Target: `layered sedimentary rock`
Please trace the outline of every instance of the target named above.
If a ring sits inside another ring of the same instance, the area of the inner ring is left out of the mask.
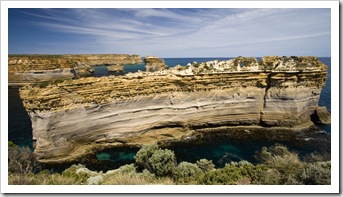
[[[124,66],[122,65],[117,64],[109,66],[107,68],[109,72],[123,72],[124,70]]]
[[[254,58],[247,58],[239,57],[226,61],[220,61],[216,60],[202,63],[193,63],[186,66],[179,66],[159,72],[144,72],[132,73],[119,77],[86,78],[50,85],[45,88],[26,86],[20,89],[20,94],[24,105],[32,121],[33,137],[36,142],[35,153],[41,162],[55,162],[72,161],[91,150],[119,145],[137,145],[182,139],[197,134],[197,129],[227,126],[262,127],[275,127],[292,130],[306,128],[312,125],[311,117],[316,111],[323,110],[317,107],[320,93],[325,84],[327,75],[327,67],[316,58],[310,57],[264,57],[260,63]]]
[[[73,59],[78,59],[83,62],[93,66],[94,65],[102,65],[106,64],[111,65],[118,64],[122,65],[129,64],[133,64],[142,63],[142,58],[138,55],[118,54],[93,54],[89,55],[65,55],[66,57],[70,57]]]
[[[82,77],[87,76],[92,76],[94,71],[91,66],[102,65],[125,64],[132,64],[141,63],[142,61],[141,57],[137,55],[113,54],[98,54],[96,55],[10,55],[8,59],[8,70],[9,84],[31,83],[35,83],[44,81],[48,81],[60,79],[69,79]]]
[[[144,60],[145,64],[146,71],[149,72],[159,71],[164,70],[168,68],[167,64],[166,66],[164,60],[159,58],[155,56],[146,56]]]
[[[324,106],[319,106],[321,107],[317,107],[315,111],[314,118],[316,119],[317,117],[317,121],[320,123],[325,124],[330,124],[331,122],[331,114],[328,112],[326,107]]]

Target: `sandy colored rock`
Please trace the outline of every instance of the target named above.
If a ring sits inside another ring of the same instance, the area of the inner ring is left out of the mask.
[[[99,65],[130,64],[142,63],[142,58],[138,55],[114,54],[92,54],[88,55],[9,55],[8,62],[8,76],[9,84],[34,83],[38,83],[44,81],[60,80],[78,78],[88,76],[92,76],[94,72],[93,66]]]
[[[328,112],[326,107],[324,106],[320,106],[322,107],[317,107],[315,113],[317,116],[320,123],[325,124],[330,124],[331,122],[331,114]]]
[[[154,56],[148,56],[144,59],[146,71],[149,72],[159,71],[163,70],[168,69],[168,67],[165,63],[163,59],[159,59],[158,57]]]
[[[310,118],[317,108],[320,93],[325,84],[327,75],[327,67],[312,57],[291,58],[286,61],[296,63],[283,67],[291,70],[268,70],[265,65],[275,67],[270,58],[262,58],[262,63],[257,63],[254,58],[239,58],[226,61],[213,61],[202,63],[191,63],[183,68],[178,67],[162,71],[130,73],[124,76],[115,77],[111,76],[98,78],[90,77],[50,85],[45,88],[27,86],[20,88],[20,96],[32,122],[33,137],[36,142],[35,153],[41,162],[47,162],[72,161],[95,148],[122,145],[139,145],[174,140],[179,140],[196,134],[197,129],[206,128],[214,128],[224,126],[241,126],[274,127],[292,129],[306,128],[313,125]],[[307,62],[312,64],[304,68],[297,63],[303,64]],[[283,57],[273,57],[273,61],[279,61]],[[246,64],[241,67],[241,63]]]
[[[123,72],[124,70],[124,66],[117,64],[116,65],[112,65],[107,67],[108,71],[111,72]]]

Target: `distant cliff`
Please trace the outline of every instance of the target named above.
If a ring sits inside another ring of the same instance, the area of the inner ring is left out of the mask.
[[[191,63],[186,66],[177,66],[167,70],[155,72],[142,72],[132,73],[119,77],[84,78],[60,83],[56,85],[50,85],[45,88],[27,86],[20,88],[20,96],[32,122],[33,138],[36,143],[35,152],[41,162],[59,162],[72,161],[94,149],[123,145],[137,145],[183,139],[196,134],[198,129],[209,128],[216,128],[224,126],[256,127],[263,128],[271,127],[295,130],[307,128],[313,125],[311,118],[317,112],[320,93],[325,84],[327,76],[327,66],[314,57],[282,57],[271,56],[265,57],[259,62],[254,58],[239,57],[226,61],[220,61],[216,60],[202,63]]]
[[[142,58],[138,55],[114,54],[92,54],[88,55],[10,55],[8,61],[8,70],[9,84],[32,83],[61,79],[69,79],[87,76],[92,76],[94,71],[91,66],[101,65],[130,64],[142,63]]]

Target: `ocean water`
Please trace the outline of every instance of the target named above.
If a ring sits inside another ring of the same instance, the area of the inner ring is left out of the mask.
[[[310,136],[294,135],[291,140],[278,139],[278,134],[270,136],[258,137],[249,135],[243,136],[239,139],[227,136],[211,134],[210,136],[205,136],[201,139],[185,143],[175,143],[166,148],[172,149],[175,152],[178,162],[185,161],[194,162],[202,158],[212,160],[216,166],[220,167],[232,161],[248,160],[255,163],[254,155],[256,151],[260,151],[262,147],[274,145],[276,143],[282,144],[286,146],[291,150],[297,151],[301,155],[305,155],[312,152],[317,152],[323,154],[331,154],[331,143],[330,141],[331,125],[317,125],[324,132],[318,132]],[[19,97],[18,88],[8,88],[9,97],[8,102],[9,108],[8,117],[9,129],[8,127],[9,140],[19,145],[32,147],[32,133],[31,122],[28,115],[25,110]],[[115,164],[122,164],[134,162],[134,156],[139,149],[136,147],[126,147],[98,152],[95,156],[97,160],[111,162]],[[319,103],[320,106],[326,106],[329,112],[331,109],[331,59],[326,57],[318,58],[330,68],[326,85],[322,91]],[[183,66],[193,61],[200,62],[208,61],[216,59],[221,60],[227,60],[231,58],[164,58],[165,62],[169,67],[173,67],[179,64]],[[96,77],[112,75],[120,75],[116,73],[109,73],[106,66],[98,66],[94,68]],[[144,63],[134,65],[124,65],[124,74],[131,72],[135,72],[139,70],[145,71]],[[107,170],[97,166],[102,170]]]

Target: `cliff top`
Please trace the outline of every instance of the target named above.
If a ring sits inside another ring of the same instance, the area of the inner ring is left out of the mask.
[[[282,74],[287,76],[291,73],[302,76],[295,77],[291,77],[290,80],[297,80],[294,84],[300,83],[299,81],[303,80],[302,85],[306,84],[306,76],[311,77],[317,77],[316,83],[308,85],[315,86],[324,86],[326,78],[320,77],[327,72],[327,66],[314,57],[283,57],[269,56],[262,58],[261,63],[252,57],[249,58],[239,57],[225,61],[221,61],[215,60],[207,62],[198,63],[194,62],[184,66],[177,66],[173,68],[154,72],[145,72],[139,71],[135,73],[129,73],[123,76],[112,76],[97,78],[93,77],[70,80],[55,84],[49,84],[45,87],[33,86],[25,86],[20,89],[20,95],[23,100],[26,109],[35,110],[66,109],[71,109],[81,104],[87,106],[91,106],[95,104],[104,104],[113,102],[115,100],[123,100],[138,96],[146,96],[163,92],[196,91],[227,88],[233,86],[242,87],[257,86],[262,88],[266,86],[267,75],[271,73]]]
[[[125,76],[132,77],[152,76],[161,75],[166,75],[170,74],[179,75],[187,75],[210,74],[222,73],[243,72],[298,72],[321,71],[325,71],[328,69],[326,65],[319,61],[318,57],[308,56],[299,56],[301,57],[293,56],[288,57],[284,56],[267,56],[263,57],[259,63],[255,57],[243,57],[239,56],[239,57],[224,61],[215,60],[211,61],[198,63],[196,62],[189,63],[185,66],[178,65],[172,68],[154,72],[145,72],[129,73]],[[153,57],[145,59],[145,63],[158,62],[162,60],[157,57]]]
[[[73,68],[82,65],[88,65],[111,64],[131,64],[140,63],[143,61],[139,55],[119,54],[74,54],[52,55],[44,55],[34,54],[32,55],[9,55],[8,62],[9,72],[20,72],[34,70],[49,70],[65,68]]]

